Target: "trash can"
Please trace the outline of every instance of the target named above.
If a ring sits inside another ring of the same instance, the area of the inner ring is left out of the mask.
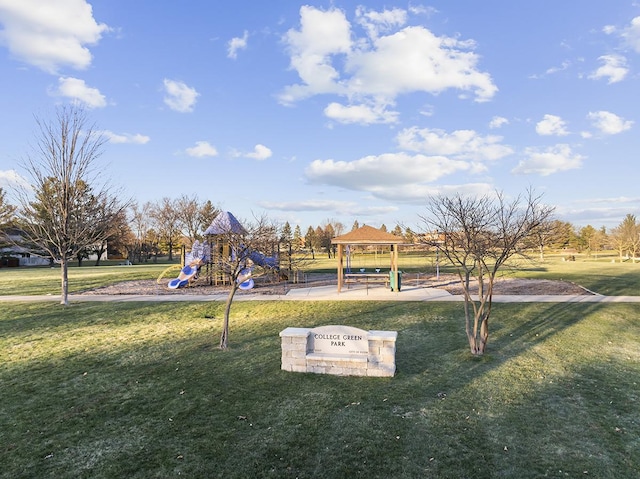
[[[390,287],[391,291],[400,291],[401,287],[402,271],[398,271],[398,277],[397,275],[398,280],[397,289],[395,284],[396,280],[395,273],[392,271],[389,272]]]

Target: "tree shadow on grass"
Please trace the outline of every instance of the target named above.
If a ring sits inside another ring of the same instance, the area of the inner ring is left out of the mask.
[[[623,308],[619,306],[586,304],[495,304],[488,354],[482,358],[471,358],[465,336],[462,306],[458,303],[364,303],[310,306],[297,316],[295,310],[277,318],[278,304],[242,304],[231,321],[231,351],[216,349],[218,332],[202,308],[130,306],[124,319],[134,326],[107,351],[81,351],[33,370],[27,363],[11,373],[12,401],[3,403],[14,424],[7,432],[13,457],[36,457],[31,463],[33,476],[91,474],[98,467],[130,467],[129,476],[146,473],[166,477],[179,468],[200,467],[193,475],[203,477],[226,473],[233,477],[274,477],[276,470],[283,476],[324,477],[509,477],[533,477],[549,463],[542,454],[548,454],[569,471],[577,470],[583,455],[564,466],[574,444],[573,433],[583,422],[589,428],[575,437],[587,441],[590,432],[605,432],[608,438],[602,446],[613,459],[614,471],[625,471],[619,451],[631,447],[638,431],[630,416],[634,404],[629,397],[623,406],[609,407],[607,390],[626,375],[608,378],[607,371],[592,363],[573,370],[573,374],[591,378],[580,383],[581,392],[598,385],[598,394],[580,396],[606,415],[601,425],[580,408],[583,402],[566,381],[549,383],[528,378],[513,382],[514,388],[532,383],[536,388],[512,391],[491,383],[501,374],[521,374],[517,361],[538,346],[545,346],[545,354],[564,354],[545,344],[602,308]],[[365,329],[386,329],[399,331],[396,357],[398,372],[394,378],[358,378],[281,372],[279,330],[287,326],[314,326],[323,324],[348,324]],[[153,330],[166,314],[167,329],[143,342],[135,342],[137,316],[162,312],[148,327]],[[617,447],[615,435],[604,426],[623,413],[629,433]],[[61,319],[70,326],[64,341],[75,342],[72,325],[85,326],[80,317]],[[533,449],[531,438],[537,434],[547,446]],[[106,311],[98,308],[88,321],[100,321]],[[35,438],[26,433],[24,426],[39,433]],[[200,326],[191,333],[185,329],[194,323]],[[590,421],[570,420],[573,414]],[[54,456],[44,462],[42,456],[51,452]],[[93,309],[77,309],[86,316]],[[9,471],[19,471],[17,460]]]

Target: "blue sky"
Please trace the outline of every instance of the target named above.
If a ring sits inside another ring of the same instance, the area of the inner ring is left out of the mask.
[[[614,227],[629,213],[640,216],[640,134],[640,2],[619,0],[457,1],[349,1],[317,2],[239,0],[231,2],[147,0],[0,0],[0,101],[3,126],[0,130],[0,186],[9,189],[25,175],[19,166],[36,134],[34,116],[51,118],[56,105],[75,102],[86,106],[89,116],[110,140],[101,159],[112,182],[141,203],[186,195],[209,200],[241,219],[261,214],[305,228],[335,219],[349,228],[356,219],[360,224],[419,227],[428,195],[460,192],[483,194],[499,190],[512,197],[532,186],[555,209],[558,218],[575,224]]]

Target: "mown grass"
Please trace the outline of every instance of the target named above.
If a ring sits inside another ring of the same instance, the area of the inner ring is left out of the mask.
[[[573,282],[599,294],[617,296],[634,296],[640,294],[640,263],[635,263],[630,260],[620,262],[618,256],[613,252],[605,252],[595,256],[578,255],[547,254],[541,262],[534,253],[529,259],[517,258],[499,271],[498,276],[538,279],[560,280]],[[434,252],[416,251],[401,251],[399,258],[399,269],[410,273],[423,273],[431,276],[436,274],[436,258]],[[360,267],[370,271],[374,268],[389,269],[389,259],[388,254],[366,252],[359,252],[353,255],[351,266],[356,272]],[[331,272],[335,271],[336,260],[318,256],[313,265],[313,270]],[[440,273],[451,273],[456,272],[443,258],[439,258],[438,265]],[[567,258],[575,258],[575,261],[567,261]]]
[[[544,261],[520,259],[510,267],[505,266],[499,273],[500,276],[571,281],[599,294],[608,295],[638,295],[640,291],[640,264],[629,261],[621,263],[613,252],[606,252],[597,256],[572,255],[577,261],[565,261],[566,255],[546,255]],[[173,267],[174,271],[168,272],[168,277],[177,273],[178,265],[148,263],[143,265],[125,266],[70,266],[69,271],[69,291],[73,293],[122,281],[145,279],[156,279],[165,269]],[[53,268],[0,268],[0,295],[27,295],[60,294],[60,271],[58,267]],[[399,269],[406,272],[423,273],[428,276],[436,275],[436,260],[434,252],[406,251],[399,255]],[[351,267],[355,270],[365,268],[370,271],[379,267],[384,270],[388,270],[389,254],[357,252],[353,258]],[[336,273],[336,259],[318,255],[314,261],[305,265],[305,271],[310,273],[327,272]],[[438,266],[441,273],[451,273],[455,271],[440,257]]]
[[[640,470],[640,422],[638,418],[640,365],[640,323],[637,304],[494,304],[489,352],[479,360],[469,355],[462,327],[461,305],[447,303],[240,302],[233,305],[231,324],[231,351],[216,349],[221,326],[222,304],[77,303],[65,308],[55,304],[5,303],[0,318],[0,477],[147,478],[151,477],[300,478],[442,478],[637,477]],[[287,326],[309,327],[325,324],[347,324],[366,329],[398,330],[395,378],[360,378],[281,372],[279,332]]]
[[[121,281],[151,279],[155,279],[166,269],[172,265],[166,264],[145,264],[130,266],[72,266],[68,268],[69,286],[69,292],[71,293],[115,283]],[[52,268],[33,267],[7,268],[0,269],[0,295],[59,295],[61,291],[61,279],[60,266]]]
[[[543,262],[523,264],[517,273],[518,277],[528,278],[571,281],[599,294],[615,296],[636,296],[640,294],[640,263],[635,263],[629,260],[624,262],[612,262],[613,256],[598,259],[594,258],[577,257],[576,261],[563,261],[561,257],[555,256],[549,258]]]

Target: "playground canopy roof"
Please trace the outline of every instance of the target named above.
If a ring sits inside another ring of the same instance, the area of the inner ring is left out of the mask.
[[[230,233],[241,234],[246,234],[246,231],[237,219],[229,212],[222,212],[217,215],[208,228],[204,232],[205,235],[221,235]]]
[[[366,225],[355,230],[343,235],[336,237],[331,240],[332,244],[344,244],[373,245],[394,245],[406,243],[405,242],[404,238],[392,234]]]

